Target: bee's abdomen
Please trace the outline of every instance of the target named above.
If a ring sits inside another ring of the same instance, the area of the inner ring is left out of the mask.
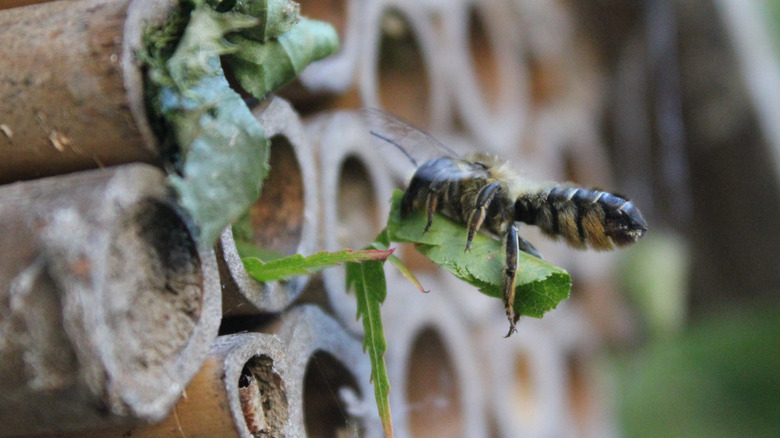
[[[637,208],[629,201],[619,196],[601,191],[574,187],[558,186],[535,193],[530,193],[519,196],[515,203],[515,219],[525,223],[538,226],[546,235],[563,237],[569,245],[578,248],[591,247],[598,250],[607,250],[632,243],[640,239],[647,229],[646,222]]]

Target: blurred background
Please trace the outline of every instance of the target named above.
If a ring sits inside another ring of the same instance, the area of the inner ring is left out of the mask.
[[[651,227],[647,236],[634,247],[611,254],[578,253],[545,242],[531,230],[523,231],[548,259],[570,270],[575,285],[570,301],[540,321],[523,320],[520,337],[492,347],[515,352],[489,352],[490,361],[508,361],[515,365],[489,366],[493,382],[483,394],[489,406],[485,420],[494,436],[767,437],[780,435],[780,315],[780,272],[776,260],[780,235],[780,6],[779,0],[511,1],[391,1],[302,2],[302,13],[333,21],[342,30],[342,72],[354,71],[354,79],[327,85],[316,99],[300,100],[288,92],[298,111],[311,115],[337,108],[376,106],[407,118],[444,141],[509,157],[522,172],[539,179],[571,180],[586,186],[603,187],[629,196],[643,212]],[[474,322],[465,316],[465,327],[480,339],[498,337],[499,331]],[[505,398],[493,393],[507,375],[518,388]],[[407,409],[422,412],[429,422],[439,411],[421,402]],[[303,81],[324,83],[315,64],[303,76]],[[496,308],[479,315],[501,320]],[[545,375],[560,368],[561,380]],[[548,350],[564,358],[550,360]]]
[[[391,189],[405,187],[411,169],[378,152],[355,108],[378,107],[409,120],[455,149],[491,152],[509,159],[521,173],[540,180],[571,181],[625,195],[642,211],[650,226],[647,236],[632,247],[611,253],[576,252],[526,226],[521,232],[550,261],[569,270],[574,284],[571,298],[541,319],[522,318],[517,335],[505,340],[506,322],[501,303],[452,278],[403,245],[399,252],[431,293],[424,294],[388,268],[388,297],[383,309],[394,423],[399,437],[780,437],[780,235],[780,0],[301,0],[301,15],[328,21],[337,28],[342,46],[337,55],[311,65],[271,103],[260,102],[254,112],[272,137],[271,176],[257,205],[269,217],[259,221],[269,234],[261,244],[289,253],[362,247],[384,227]],[[281,295],[277,308],[241,308],[224,297],[220,335],[252,330],[272,332],[278,321],[305,321],[320,310],[290,311],[299,303],[314,304],[338,322],[338,330],[325,332],[358,353],[362,328],[355,320],[355,298],[344,294],[344,272],[335,269],[296,281],[254,287]],[[355,436],[375,419],[371,396],[358,404],[337,389],[368,384],[348,374],[366,363],[329,356],[315,352],[294,385],[329,401],[327,416],[316,402],[303,407],[308,436]],[[301,232],[286,241],[270,224],[273,220]],[[43,1],[6,0],[0,9]],[[363,429],[352,424],[353,417],[361,418]]]

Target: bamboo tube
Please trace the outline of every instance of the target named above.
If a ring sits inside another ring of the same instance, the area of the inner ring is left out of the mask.
[[[448,55],[447,74],[458,110],[459,117],[470,133],[488,149],[501,154],[517,144],[523,129],[528,110],[527,74],[520,66],[522,48],[517,47],[518,41],[522,41],[515,25],[510,21],[512,16],[506,3],[492,0],[478,3],[470,1],[441,9],[443,41],[440,51]]]
[[[347,332],[344,327],[317,307],[306,304],[285,313],[277,330],[284,346],[288,364],[287,377],[287,397],[290,407],[289,416],[291,436],[299,437],[342,436],[354,436],[377,437],[382,436],[382,429],[378,417],[370,377],[370,364],[368,356],[362,351],[362,343]]]
[[[536,436],[573,436],[568,434],[566,386],[566,366],[562,347],[550,333],[546,319],[559,310],[555,310],[541,320],[522,318],[517,326],[518,330],[510,339],[501,338],[501,332],[506,330],[506,322],[497,311],[495,318],[486,321],[478,335],[479,355],[483,368],[489,370],[490,381],[486,391],[489,395],[488,409],[493,415],[499,437]]]
[[[362,38],[362,13],[365,2],[358,0],[339,0],[321,1],[304,0],[300,1],[302,13],[313,18],[326,21],[334,25],[339,35],[340,43],[340,51],[335,55],[311,64],[299,76],[300,83],[307,89],[314,92],[343,93],[353,84],[356,73]]]
[[[141,48],[143,29],[152,23],[161,23],[176,0],[78,0],[45,3],[0,11],[0,59],[4,59],[4,68],[0,70],[0,123],[3,127],[0,143],[3,158],[0,162],[0,183],[32,178],[136,161],[158,163],[157,144],[148,122],[144,105],[142,73],[135,53]]]
[[[379,0],[366,3],[363,13],[364,28],[359,70],[358,85],[363,105],[369,107],[379,107],[413,121],[417,125],[433,131],[439,131],[448,126],[451,116],[445,69],[447,62],[439,57],[441,53],[435,28],[428,19],[429,13],[421,2],[402,0],[389,1]]]
[[[319,190],[317,186],[317,173],[311,143],[297,114],[287,101],[274,97],[266,108],[255,110],[255,115],[271,141],[270,172],[264,184],[260,197],[249,210],[252,227],[252,244],[263,250],[271,250],[285,255],[300,254],[309,255],[317,249],[317,215],[319,211]],[[308,276],[300,276],[286,282],[260,283],[248,275],[238,253],[232,230],[228,227],[221,236],[216,248],[217,256],[223,283],[223,312],[227,315],[238,315],[279,312],[285,308],[298,297],[308,282]]]
[[[477,346],[473,344],[468,329],[451,304],[448,292],[436,286],[440,284],[438,277],[425,274],[418,274],[421,282],[432,290],[426,295],[403,281],[388,282],[388,297],[382,310],[388,349],[385,356],[391,385],[390,400],[395,430],[398,436],[486,437],[488,429],[484,411],[483,374],[478,367],[475,353]]]
[[[556,420],[564,429],[563,435],[589,437],[616,436],[614,429],[613,407],[609,404],[609,381],[598,366],[598,356],[601,340],[593,325],[582,308],[575,303],[569,302],[561,306],[544,320],[546,330],[549,334],[553,344],[559,346],[563,367],[564,402],[565,414]]]
[[[377,152],[364,121],[351,112],[338,112],[323,116],[310,122],[307,127],[310,138],[317,140],[314,146],[319,160],[322,215],[320,222],[321,247],[330,252],[346,248],[359,249],[371,243],[385,225],[388,216],[393,183],[385,167],[385,157]],[[353,295],[348,295],[345,288],[344,270],[341,266],[323,271],[323,280],[329,303],[340,322],[356,333],[362,333],[362,324],[356,320],[356,302]]]
[[[218,337],[211,346],[211,350],[202,367],[192,380],[168,417],[159,423],[95,431],[79,436],[129,436],[146,438],[172,436],[201,437],[235,437],[250,438],[256,436],[263,436],[279,438],[293,438],[299,436],[291,431],[286,391],[288,384],[288,369],[284,347],[276,336],[256,333],[244,333]]]
[[[494,334],[504,326],[498,317],[483,326],[479,331],[480,356],[491,377],[488,391],[490,395],[489,410],[493,412],[499,437],[532,436],[614,436],[613,424],[604,390],[606,386],[595,366],[595,355],[598,343],[593,330],[574,304],[566,302],[540,320],[529,318],[521,319],[517,332],[509,343]]]
[[[212,251],[200,252],[159,170],[143,165],[130,165],[8,185],[0,189],[0,229],[5,230],[0,243],[0,420],[0,435],[85,429],[119,423],[163,418],[200,366],[218,329],[220,314],[218,270]]]
[[[0,5],[0,10],[5,9],[9,9],[11,8],[25,6],[40,3],[46,3],[44,2],[55,1],[53,0],[4,0]]]

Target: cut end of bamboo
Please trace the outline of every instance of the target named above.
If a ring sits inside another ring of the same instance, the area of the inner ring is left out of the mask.
[[[338,112],[311,121],[307,127],[311,138],[317,140],[315,147],[320,163],[321,172],[319,186],[322,191],[322,209],[319,223],[322,240],[321,244],[327,251],[335,251],[347,248],[361,248],[371,243],[384,226],[384,219],[389,213],[389,201],[394,184],[386,167],[386,159],[376,148],[364,119],[349,112]],[[362,324],[355,318],[356,302],[353,296],[345,296],[345,280],[343,268],[325,270],[322,274],[330,306],[343,324],[356,333],[362,333]]]
[[[453,358],[445,346],[439,332],[432,328],[424,328],[417,335],[413,342],[406,372],[406,405],[416,407],[409,412],[408,425],[412,436],[464,436],[462,404],[460,398],[461,392],[457,371],[454,367]]]
[[[116,350],[117,373],[143,380],[150,378],[156,379],[168,373],[167,367],[175,360],[188,343],[201,316],[203,305],[203,274],[196,244],[179,214],[169,205],[153,200],[143,200],[131,208],[135,210],[119,223],[112,236],[108,253],[106,293],[108,316],[115,337],[113,341],[123,347]],[[127,381],[128,385],[138,384]]]
[[[305,219],[304,179],[295,149],[286,136],[278,134],[271,137],[270,169],[267,182],[263,187],[259,199],[250,207],[249,214],[252,232],[251,241],[256,247],[288,255],[295,254],[301,242]]]
[[[419,126],[426,128],[430,126],[430,102],[431,97],[429,64],[430,58],[415,31],[417,26],[413,26],[405,14],[395,9],[387,9],[379,20],[384,33],[379,41],[378,76],[378,90],[381,107],[414,122]]]
[[[308,276],[299,276],[284,282],[259,283],[247,273],[240,258],[253,256],[266,260],[297,254],[309,254],[314,251],[317,241],[317,225],[315,220],[319,206],[319,190],[317,186],[317,174],[309,140],[298,116],[288,102],[274,97],[267,104],[255,109],[253,113],[271,141],[269,162],[270,172],[263,185],[259,199],[251,206],[243,223],[225,230],[217,245],[217,253],[224,285],[223,308],[226,316],[269,313],[281,311],[299,296],[308,281]]]
[[[220,317],[219,280],[213,252],[199,251],[181,212],[165,185],[163,173],[147,165],[129,165],[106,170],[98,170],[10,185],[0,190],[0,203],[3,207],[0,223],[14,238],[2,240],[5,268],[0,269],[0,293],[12,291],[15,298],[8,314],[0,315],[6,343],[1,346],[0,384],[12,397],[0,400],[20,408],[24,414],[6,418],[9,430],[44,431],[53,425],[65,431],[144,419],[157,420],[165,416],[208,352],[208,345],[216,336]]]
[[[394,284],[389,292],[397,301],[386,301],[387,318],[384,322],[388,348],[386,355],[389,376],[394,388],[390,395],[394,426],[400,435],[419,436],[480,436],[486,429],[485,413],[482,409],[486,376],[473,353],[475,349],[469,328],[458,318],[452,317],[459,313],[445,290],[433,290],[428,294],[423,294],[413,288]],[[423,284],[433,285],[437,283],[436,276],[421,273],[418,277]]]
[[[278,335],[286,347],[288,370],[288,394],[290,405],[290,430],[302,437],[304,429],[307,436],[378,436],[380,425],[373,399],[373,390],[370,383],[370,364],[358,340],[347,333],[344,328],[318,308],[311,306],[300,306],[288,312],[279,329]]]

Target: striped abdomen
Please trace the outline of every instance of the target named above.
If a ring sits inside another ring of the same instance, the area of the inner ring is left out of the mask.
[[[647,224],[639,211],[630,201],[606,192],[575,187],[558,186],[534,193],[520,195],[515,202],[515,219],[519,221],[539,227],[545,234],[552,236],[562,236],[569,245],[578,248],[591,248],[599,250],[607,250],[632,243],[641,238],[647,229]]]

